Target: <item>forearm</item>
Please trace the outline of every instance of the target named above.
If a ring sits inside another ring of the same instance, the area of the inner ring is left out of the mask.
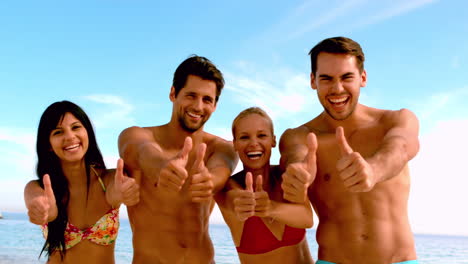
[[[218,168],[210,171],[211,175],[212,175],[213,187],[213,194],[215,194],[221,191],[227,186],[226,190],[230,190],[234,187],[233,183],[228,183],[229,181],[229,176],[231,173],[230,169],[224,168]]]
[[[403,138],[395,136],[395,137],[389,139],[384,142],[376,153],[367,159],[368,163],[372,166],[376,177],[377,182],[388,180],[398,175],[406,165],[412,157],[408,151],[406,142]]]
[[[310,205],[310,203],[307,199],[306,203],[302,204],[287,203],[281,202],[271,201],[272,208],[270,212],[270,216],[273,220],[281,222],[289,226],[297,228],[311,228],[313,225],[313,218],[312,211]]]

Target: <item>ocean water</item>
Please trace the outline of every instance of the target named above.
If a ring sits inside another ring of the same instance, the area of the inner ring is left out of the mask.
[[[0,219],[0,264],[30,264],[45,263],[45,258],[38,259],[39,254],[44,242],[40,229],[29,222],[26,214],[20,213],[3,213],[4,219]],[[457,236],[425,235],[416,234],[415,237],[418,257],[421,264],[468,264],[468,237]],[[210,232],[215,248],[215,259],[217,264],[230,264],[239,263],[236,251],[228,229],[225,225],[210,225]],[[131,263],[132,256],[131,235],[131,230],[127,219],[121,219],[121,226],[116,244],[116,250],[115,255],[117,264],[126,264]],[[315,230],[307,230],[307,237],[313,258],[317,260],[317,246],[315,242]]]

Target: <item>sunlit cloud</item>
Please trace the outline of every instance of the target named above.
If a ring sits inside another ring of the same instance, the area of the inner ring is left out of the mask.
[[[2,127],[0,130],[0,155],[2,158],[0,161],[0,165],[4,171],[15,174],[14,177],[19,178],[30,178],[34,175],[35,156],[36,158],[35,149],[35,140],[36,142],[35,134],[26,132],[25,129],[15,128],[10,128]],[[13,175],[1,175],[0,178],[5,178],[3,177],[11,178]]]
[[[0,211],[23,211],[25,208],[23,198],[23,190],[26,183],[31,180],[36,178],[35,171],[36,156],[35,151],[35,134],[26,132],[26,129],[7,127],[0,127],[0,155],[2,158],[0,161],[0,166],[3,172],[0,176],[1,181],[0,188]]]
[[[339,18],[347,15],[355,11],[362,9],[363,4],[367,2],[366,0],[349,0],[347,1],[341,1],[340,4],[327,6],[329,9],[325,12],[317,12],[316,5],[311,2],[307,2],[311,4],[305,4],[301,5],[298,9],[294,10],[291,15],[287,20],[289,20],[298,15],[302,14],[307,21],[306,23],[301,23],[299,27],[295,27],[296,29],[291,32],[285,40],[290,40],[299,37],[319,28],[328,24],[331,24]],[[310,12],[314,12],[314,11],[318,13],[317,16],[310,16]]]
[[[465,168],[466,160],[466,149],[468,149],[468,141],[465,136],[468,135],[468,119],[460,119],[462,120],[441,121],[436,123],[434,127],[426,133],[420,136],[420,151],[416,157],[410,162],[410,166],[412,177],[412,188],[410,198],[410,205],[409,210],[412,226],[415,232],[420,233],[434,233],[464,235],[468,235],[468,229],[460,230],[459,227],[464,226],[468,221],[468,212],[465,210],[461,210],[459,202],[468,201],[468,194],[465,187],[468,186],[468,179]],[[457,217],[446,217],[449,215]]]
[[[468,116],[468,107],[464,101],[468,94],[468,86],[463,88],[449,90],[431,95],[426,98],[423,98],[414,104],[413,108],[420,120],[422,124],[433,124],[433,121],[442,120],[459,119]]]
[[[109,127],[113,127],[117,124],[130,124],[134,123],[133,117],[131,115],[135,107],[129,103],[124,99],[122,97],[113,95],[105,94],[96,94],[92,95],[84,96],[84,98],[88,100],[99,104],[101,106],[96,110],[96,114],[93,118],[93,123],[99,128]]]
[[[305,1],[293,8],[275,24],[259,35],[258,39],[263,40],[268,39],[277,42],[287,42],[327,27],[330,34],[335,28],[337,32],[342,32],[342,26],[345,25],[347,30],[361,28],[369,25],[376,24],[407,13],[438,1],[436,0],[415,0],[411,1],[401,0],[385,0],[381,1],[361,0],[347,0],[343,1],[329,1],[325,2],[317,1]]]
[[[262,73],[257,71],[250,71],[250,73],[236,73],[230,72],[226,74],[227,84],[226,89],[235,94],[234,100],[247,107],[256,106],[263,108],[274,119],[280,119],[289,118],[293,115],[319,107],[318,101],[311,88],[309,82],[309,75],[283,70],[277,71],[277,70],[266,73]]]
[[[365,7],[367,11],[363,16],[352,25],[353,28],[357,28],[379,23],[390,19],[394,17],[400,16],[407,13],[433,3],[437,2],[439,0],[415,0],[411,1],[403,0],[388,0],[386,1],[368,1]]]

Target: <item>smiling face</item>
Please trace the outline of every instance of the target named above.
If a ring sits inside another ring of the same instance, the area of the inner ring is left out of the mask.
[[[336,120],[345,120],[353,113],[357,105],[360,92],[360,88],[366,86],[366,74],[365,70],[360,72],[356,62],[356,57],[351,55],[321,52],[317,58],[317,72],[311,74],[311,85],[313,89],[317,90],[318,97],[326,112],[329,116]]]
[[[236,121],[235,126],[234,140],[233,141],[235,150],[236,150],[244,166],[244,169],[260,169],[269,164],[271,153],[271,149],[276,146],[276,140],[271,128],[271,123],[265,118],[257,114],[250,114]]]
[[[63,116],[63,119],[57,124],[56,128],[51,131],[49,138],[50,144],[53,152],[58,156],[62,163],[72,163],[81,162],[84,158],[89,146],[88,135],[87,131],[83,125],[75,116],[68,112]]]
[[[214,81],[209,80],[205,80],[200,77],[193,75],[189,75],[185,84],[176,97],[174,87],[171,88],[170,98],[173,103],[173,110],[177,120],[183,129],[189,132],[194,132],[202,128],[216,108],[216,104],[215,100],[216,96],[216,85]]]

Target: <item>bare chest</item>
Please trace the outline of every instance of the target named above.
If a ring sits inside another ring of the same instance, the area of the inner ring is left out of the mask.
[[[317,172],[314,184],[315,191],[320,193],[322,192],[328,195],[338,195],[343,192],[347,192],[344,187],[343,183],[338,173],[337,166],[337,162],[343,157],[335,134],[329,133],[317,134],[318,143],[317,156]],[[372,127],[358,130],[346,135],[348,143],[353,150],[354,151],[360,153],[364,159],[371,157],[379,148],[385,134],[385,131],[379,127]]]

